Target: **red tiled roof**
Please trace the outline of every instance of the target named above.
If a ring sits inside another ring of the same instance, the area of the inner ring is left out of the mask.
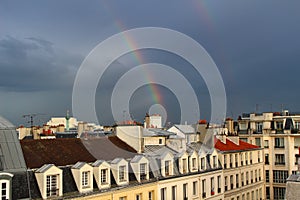
[[[35,140],[22,140],[20,141],[26,164],[28,168],[38,168],[45,164],[53,164],[57,166],[62,166],[74,164],[79,161],[88,162],[94,162],[96,159],[89,152],[82,143],[81,139],[77,138],[69,138],[67,139],[57,139]]]
[[[228,139],[226,139],[226,144],[225,144],[218,139],[217,138],[217,142],[215,144],[215,148],[221,151],[238,151],[254,149],[258,149],[261,147],[254,145],[250,144],[241,140],[239,140],[239,145],[235,144],[235,143]]]

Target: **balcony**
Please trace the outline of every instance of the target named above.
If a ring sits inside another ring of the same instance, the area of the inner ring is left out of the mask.
[[[275,132],[275,134],[284,134],[284,130],[282,129],[276,129]]]
[[[294,134],[298,134],[300,131],[299,129],[295,128],[296,129],[291,129],[291,133]]]
[[[283,148],[285,147],[280,145],[279,147],[279,145],[275,145],[274,148]]]
[[[283,162],[275,162],[275,165],[285,165],[285,163]]]

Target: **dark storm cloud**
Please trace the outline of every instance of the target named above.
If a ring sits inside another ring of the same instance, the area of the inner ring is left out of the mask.
[[[78,67],[81,61],[81,57],[72,55],[60,50],[54,48],[51,42],[38,38],[32,38],[20,39],[8,36],[0,40],[0,66],[1,70],[0,77],[0,89],[7,91],[38,91],[57,90],[71,88]]]

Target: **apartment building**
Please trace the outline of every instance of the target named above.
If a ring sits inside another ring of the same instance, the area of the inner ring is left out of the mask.
[[[251,199],[256,200],[260,200],[265,199],[265,184],[263,172],[264,168],[263,157],[263,150],[259,147],[255,145],[250,144],[240,140],[238,136],[232,136],[218,135],[215,145],[219,155],[219,159],[223,167],[224,181],[224,200],[249,200]]]
[[[288,112],[287,110],[282,112],[272,112],[244,114],[238,119],[238,125],[237,130],[241,140],[254,144],[263,148],[265,166],[266,196],[267,199],[284,199],[286,190],[286,181],[290,174],[296,174],[297,166],[296,156],[298,153],[298,148],[300,145],[300,114]]]

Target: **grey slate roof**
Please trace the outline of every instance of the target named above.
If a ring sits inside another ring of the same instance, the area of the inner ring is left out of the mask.
[[[107,161],[104,160],[97,160],[91,165],[94,167],[98,167],[103,163]]]
[[[141,155],[137,155],[133,158],[132,158],[130,162],[133,163],[137,163],[145,156]]]
[[[45,172],[53,166],[55,165],[52,164],[46,164],[44,165],[40,168],[37,170],[35,171],[38,173],[44,173]]]
[[[26,166],[25,162],[21,148],[19,141],[17,137],[17,133],[14,126],[9,122],[2,117],[0,117],[0,167],[2,171],[13,172],[17,172],[26,171]]]
[[[174,126],[182,132],[182,133],[187,134],[191,134],[196,133],[196,125],[176,125]]]
[[[143,136],[148,137],[158,136],[162,136],[166,137],[167,136],[176,135],[175,133],[160,129],[156,128],[150,128],[146,129],[143,129]]]
[[[80,169],[87,163],[85,162],[77,162],[76,164],[71,167],[74,169]]]
[[[0,117],[0,129],[11,128],[15,128],[14,125],[7,120],[1,116]]]

